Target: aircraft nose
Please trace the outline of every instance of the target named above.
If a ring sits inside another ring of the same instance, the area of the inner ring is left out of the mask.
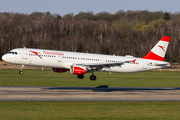
[[[7,55],[3,55],[2,58],[3,61],[6,61],[7,59]]]

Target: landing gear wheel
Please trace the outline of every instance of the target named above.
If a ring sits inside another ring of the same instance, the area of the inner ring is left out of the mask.
[[[19,74],[23,74],[23,71],[19,71]]]
[[[79,79],[83,79],[84,77],[83,73],[82,75],[77,75],[77,76]]]
[[[19,74],[23,74],[23,70],[22,72],[24,65],[21,66],[21,71],[19,71]]]
[[[96,76],[95,75],[91,75],[90,78],[90,80],[95,81],[96,80]]]

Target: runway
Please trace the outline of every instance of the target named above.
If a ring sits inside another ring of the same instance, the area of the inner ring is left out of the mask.
[[[0,87],[0,101],[180,101],[180,88],[174,87],[169,88],[159,87],[158,88],[152,87],[109,87],[106,85],[101,85],[103,86],[93,87]]]

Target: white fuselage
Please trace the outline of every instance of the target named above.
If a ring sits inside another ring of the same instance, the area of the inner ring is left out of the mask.
[[[8,53],[3,56],[2,59],[7,62],[15,64],[25,65],[40,66],[44,67],[61,68],[70,69],[71,65],[81,63],[98,63],[102,62],[103,63],[116,63],[124,61],[130,61],[135,60],[135,62],[127,62],[119,66],[107,67],[102,67],[104,68],[97,70],[99,71],[116,72],[127,73],[134,72],[138,72],[150,70],[157,69],[170,66],[171,65],[167,62],[154,60],[140,58],[136,58],[131,56],[116,56],[110,55],[92,54],[86,53],[72,52],[60,51],[50,50],[40,49],[22,48],[18,48],[12,50]]]

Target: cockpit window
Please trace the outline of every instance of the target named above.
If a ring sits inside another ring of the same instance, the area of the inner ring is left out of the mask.
[[[13,54],[17,55],[17,52],[10,51],[8,54]]]

